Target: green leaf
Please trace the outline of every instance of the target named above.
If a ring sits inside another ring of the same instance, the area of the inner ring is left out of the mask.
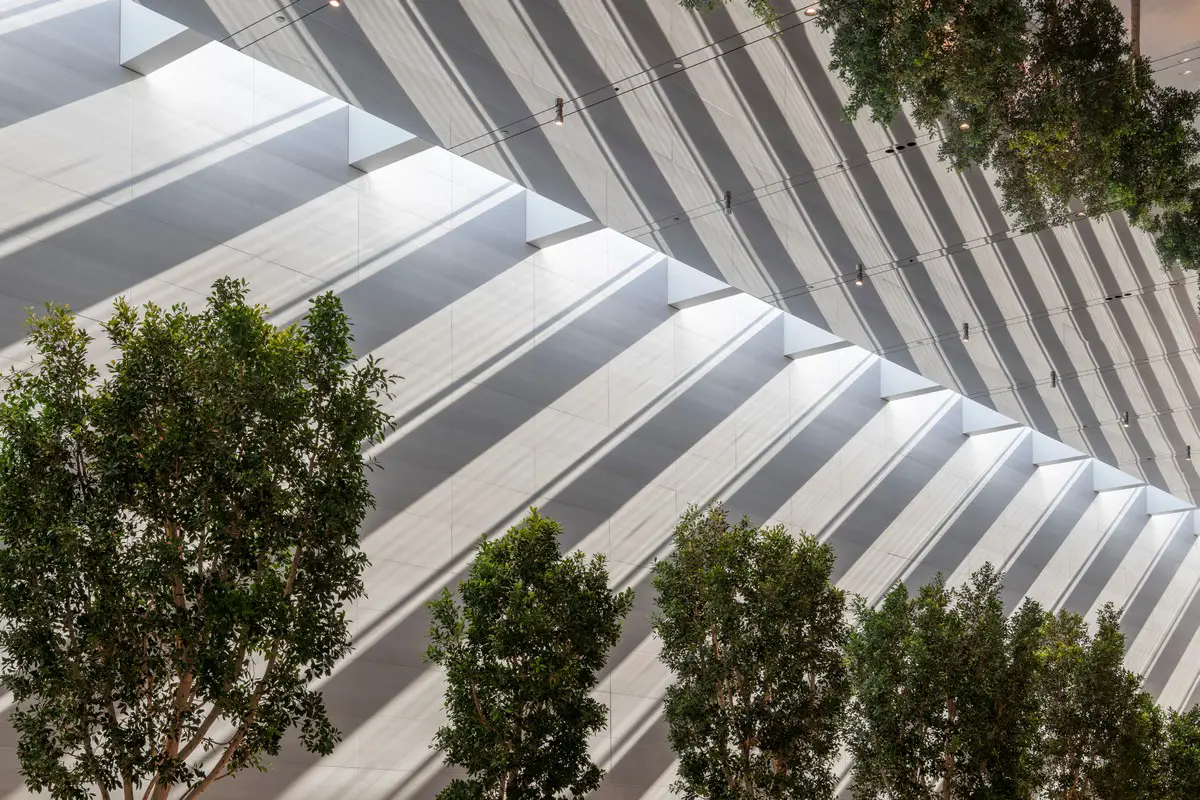
[[[844,619],[844,594],[828,582],[834,563],[833,550],[804,534],[794,537],[781,527],[757,528],[746,518],[731,525],[720,507],[689,509],[675,528],[673,555],[655,564],[654,585],[658,593],[652,627],[661,641],[661,659],[674,674],[674,683],[667,689],[664,707],[670,741],[680,760],[675,790],[689,798],[792,798],[810,800],[831,797],[836,783],[833,771],[843,728],[849,686],[841,650],[847,631]]]
[[[373,501],[363,472],[362,445],[381,441],[391,422],[378,403],[393,378],[373,362],[355,366],[348,321],[332,293],[316,297],[301,323],[279,330],[266,322],[266,309],[248,303],[246,282],[220,279],[202,311],[118,302],[104,329],[117,355],[102,374],[87,361],[88,336],[64,307],[30,318],[29,341],[38,354],[35,370],[9,375],[0,411],[0,680],[13,692],[21,771],[29,787],[62,799],[156,784],[160,798],[174,785],[203,789],[212,777],[263,765],[261,755],[277,753],[283,733],[296,726],[307,749],[328,754],[339,738],[310,682],[325,675],[349,652],[350,637],[343,605],[360,597],[366,559],[358,545],[358,526]],[[228,744],[213,741],[214,721],[235,731]]]
[[[438,795],[441,800],[477,799],[536,800],[586,795],[597,787],[604,773],[589,756],[588,738],[607,726],[608,709],[590,695],[634,601],[632,590],[610,591],[603,556],[586,560],[580,552],[564,556],[559,547],[560,525],[532,509],[526,518],[500,538],[482,542],[465,580],[458,585],[457,597],[448,589],[429,604],[431,621],[427,659],[445,671],[447,683],[445,695],[446,724],[436,733],[434,746],[443,752],[446,763],[464,768],[469,777],[454,781]]]

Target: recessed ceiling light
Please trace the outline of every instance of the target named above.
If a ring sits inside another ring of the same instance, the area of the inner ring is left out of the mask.
[[[961,131],[968,131],[970,128],[970,124],[966,122],[962,122],[958,126]]]
[[[815,16],[818,12],[817,6],[812,6],[805,9],[804,12],[805,15],[810,17]]]
[[[274,17],[275,21],[280,22],[282,22],[281,23],[286,21],[286,17],[281,14]]]
[[[338,0],[329,0],[329,5],[336,8],[336,7],[340,7],[342,1]]]
[[[674,62],[672,66],[676,69],[682,69],[684,66],[682,62]]]
[[[1187,75],[1191,74],[1192,72],[1191,68],[1186,70],[1184,70],[1182,74]]]
[[[1075,215],[1080,218],[1081,218],[1086,216],[1086,212],[1084,211],[1080,211]]]
[[[1189,57],[1185,57],[1181,59],[1180,63],[1187,63],[1192,59]]]

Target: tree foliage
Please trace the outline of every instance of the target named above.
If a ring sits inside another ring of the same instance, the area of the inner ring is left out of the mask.
[[[743,0],[755,16],[771,26],[776,26],[781,13],[772,0]],[[722,7],[732,0],[679,0],[680,5],[685,9],[710,12]]]
[[[1065,610],[1048,620],[1044,636],[1044,675],[1041,683],[1043,726],[1040,745],[1045,757],[1044,796],[1049,800],[1127,800],[1155,797],[1155,764],[1161,741],[1162,720],[1152,698],[1141,690],[1141,677],[1124,668],[1124,636],[1119,630],[1119,613],[1109,604],[1100,611],[1094,636],[1079,615]]]
[[[676,679],[666,692],[664,710],[671,742],[679,758],[679,777],[675,789],[685,797],[718,800],[769,798],[812,800],[831,797],[836,782],[832,770],[843,728],[848,685],[842,654],[846,633],[843,593],[828,582],[835,561],[831,548],[804,534],[794,538],[782,527],[757,528],[746,519],[730,525],[722,508],[689,509],[674,530],[674,554],[655,565],[654,582],[659,598],[653,626],[662,643],[661,657]]]
[[[1165,734],[1158,757],[1158,789],[1162,800],[1191,800],[1200,797],[1200,705],[1185,712],[1172,710],[1167,713],[1164,723]]]
[[[429,605],[432,615],[427,659],[446,671],[445,709],[449,720],[436,734],[435,746],[444,752],[446,763],[464,767],[469,777],[455,780],[438,796],[450,800],[541,800],[586,795],[597,787],[603,774],[588,753],[588,737],[605,728],[608,710],[590,695],[633,602],[633,590],[610,591],[603,555],[587,561],[579,551],[564,557],[559,548],[560,525],[534,510],[518,525],[496,540],[482,542],[466,579],[458,585],[458,602],[448,588]]]
[[[949,590],[940,575],[912,598],[900,583],[873,609],[861,597],[854,606],[856,621],[846,650],[854,696],[851,706],[850,751],[853,757],[854,797],[899,800],[1005,800],[1029,797],[1038,785],[1038,702],[1040,633],[1045,614],[1036,603],[1028,601],[1008,620],[1001,597],[1001,576],[989,565],[976,572],[965,586]]]
[[[1155,236],[1155,247],[1161,262],[1168,268],[1200,269],[1200,180],[1186,200],[1173,208],[1159,210],[1151,214],[1144,227]]]
[[[1200,108],[1200,92],[1158,86],[1149,60],[1136,54],[1125,28],[1123,15],[1109,0],[823,0],[815,19],[831,35],[831,67],[851,90],[844,109],[849,119],[866,109],[872,120],[887,127],[906,108],[917,126],[940,140],[939,156],[959,172],[978,165],[993,170],[1004,208],[1024,231],[1038,229],[1065,219],[1073,202],[1092,213],[1126,210],[1132,221],[1160,238],[1159,252],[1167,266],[1200,267],[1194,243],[1200,233],[1200,209],[1193,200],[1200,187],[1200,135],[1193,123]],[[752,12],[769,23],[778,20],[778,11],[764,0],[745,0]],[[709,10],[721,4],[718,0],[681,0],[686,8]]]
[[[120,299],[104,327],[116,355],[103,374],[87,360],[90,339],[64,307],[30,319],[30,341],[38,356],[35,369],[9,375],[0,415],[0,675],[15,697],[12,719],[23,777],[30,788],[62,799],[120,794],[162,799],[177,785],[192,799],[216,780],[247,767],[265,768],[262,756],[277,754],[284,733],[297,726],[306,749],[327,755],[339,738],[310,682],[329,673],[351,644],[343,605],[361,595],[365,558],[358,545],[357,527],[371,503],[360,447],[383,437],[389,421],[377,400],[388,391],[390,376],[372,361],[355,367],[348,320],[332,293],[315,298],[303,323],[278,330],[264,319],[264,309],[247,303],[244,282],[217,280],[204,312],[148,305],[140,311]]]

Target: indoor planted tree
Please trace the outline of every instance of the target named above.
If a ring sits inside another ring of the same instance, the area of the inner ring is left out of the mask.
[[[120,300],[104,328],[116,354],[103,374],[88,362],[89,337],[63,307],[29,320],[36,365],[9,377],[0,412],[0,678],[13,693],[18,756],[27,787],[60,798],[101,797],[194,798],[216,781],[248,767],[265,769],[264,754],[277,755],[283,734],[295,726],[306,749],[327,755],[339,738],[310,682],[329,673],[351,644],[343,605],[361,595],[365,557],[359,548],[357,528],[371,502],[360,447],[381,440],[390,422],[378,403],[391,378],[372,361],[355,367],[348,320],[333,294],[316,297],[302,323],[279,330],[264,320],[264,309],[247,303],[245,283],[224,278],[215,283],[204,312],[148,305],[140,311]]]
[[[1155,236],[1155,247],[1160,260],[1164,266],[1188,269],[1200,269],[1200,180],[1198,180],[1187,201],[1175,208],[1159,210],[1152,214],[1144,227]]]
[[[1179,244],[1181,228],[1190,220],[1190,196],[1200,185],[1200,137],[1192,123],[1200,104],[1200,92],[1158,86],[1150,62],[1138,54],[1136,31],[1131,44],[1121,13],[1110,0],[887,0],[823,0],[816,9],[815,23],[831,34],[831,67],[851,90],[844,110],[851,119],[866,108],[873,121],[888,127],[904,108],[917,126],[939,141],[939,156],[960,172],[978,165],[993,170],[1004,208],[1022,230],[1035,230],[1069,221],[1080,204],[1088,215],[1126,210],[1134,223],[1154,234],[1164,228],[1172,238],[1159,248],[1169,266],[1200,266]],[[765,0],[745,0],[753,13],[770,24],[778,21],[779,11]],[[724,4],[718,0],[681,0],[686,8],[709,10]]]
[[[1045,775],[1042,796],[1049,800],[1134,800],[1156,796],[1156,779],[1154,766],[1161,739],[1161,716],[1151,697],[1141,690],[1141,678],[1124,667],[1125,639],[1119,628],[1119,614],[1110,603],[1100,610],[1094,637],[1080,615],[1064,610],[1048,621],[1045,632],[1043,677],[1041,683],[1043,726],[1041,746],[1045,760]]]
[[[823,799],[832,797],[836,781],[833,772],[844,723],[848,684],[841,650],[846,636],[843,593],[829,583],[835,557],[831,548],[804,534],[794,537],[781,526],[758,528],[745,519],[730,525],[722,508],[690,508],[675,527],[673,555],[655,565],[654,584],[659,594],[652,627],[661,641],[661,660],[674,672],[674,682],[666,691],[664,709],[671,743],[679,758],[677,791],[688,798],[751,800],[755,798]]]
[[[1165,800],[1193,800],[1200,797],[1200,706],[1195,706],[1190,710],[1183,712],[1171,710],[1166,714],[1164,737],[1158,756],[1158,796]]]
[[[604,773],[590,758],[587,738],[606,727],[607,708],[590,695],[634,600],[632,589],[617,593],[610,590],[603,555],[588,560],[579,552],[564,556],[560,549],[561,526],[534,510],[518,525],[496,540],[482,542],[465,580],[458,585],[458,602],[448,588],[429,605],[432,615],[427,659],[446,671],[445,709],[449,720],[436,734],[434,746],[444,752],[446,763],[466,769],[467,777],[453,780],[438,796],[447,800],[540,800],[585,795],[596,788]]]
[[[885,798],[964,800],[1006,800],[1029,797],[1039,784],[1037,763],[1039,652],[1044,613],[1033,601],[1026,601],[1011,618],[1005,618],[999,573],[985,565],[961,588],[948,590],[940,576],[911,598],[902,583],[888,593],[877,609],[860,599],[855,606],[856,621],[846,651],[854,694],[849,737],[855,800]]]

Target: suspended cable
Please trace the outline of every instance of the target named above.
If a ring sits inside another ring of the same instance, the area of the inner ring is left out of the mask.
[[[310,16],[328,7],[340,8],[341,0],[329,0],[321,5],[302,14],[295,19],[263,35],[258,37],[243,45],[235,48],[240,52],[255,44],[300,22]]]
[[[1094,307],[1120,299],[1150,295],[1185,283],[1182,279],[1161,282],[1141,289],[1136,293],[1130,292],[1098,299],[1085,300],[1054,310],[1047,309],[1014,316],[995,321],[976,324],[975,329],[982,333],[991,332],[1012,326],[1018,323],[1039,321],[1063,314]],[[954,339],[958,333],[945,332],[909,342],[904,342],[877,349],[873,352],[882,356],[897,352],[908,351],[913,349]]]
[[[1010,228],[1000,232],[987,234],[959,243],[948,244],[909,256],[878,263],[866,269],[867,276],[875,276],[899,270],[910,265],[950,256],[969,250],[1019,238],[1063,225],[1093,218],[1109,212],[1116,208],[1105,208],[1080,217],[1078,212],[1073,212],[1048,219],[1044,227],[1033,229]],[[770,303],[774,303],[845,283],[850,279],[852,273],[841,273],[800,286],[763,295],[758,298]]]
[[[1053,379],[1055,388],[1060,387],[1064,380],[1105,374],[1128,368],[1158,363],[1188,355],[1195,355],[1200,352],[1200,346],[1180,350],[1096,367],[1071,373],[1057,373]],[[989,387],[988,389],[970,393],[964,393],[963,396],[971,398],[989,397],[999,393],[1010,392],[1014,393],[1052,383],[1050,378],[1045,380],[1036,380],[996,387]]]
[[[899,158],[894,145],[868,152],[865,160],[858,161],[847,167],[848,158],[843,157],[826,165],[805,172],[793,174],[735,194],[733,206],[754,202],[784,191],[806,185],[883,160],[894,155]],[[698,220],[717,212],[713,210],[711,204],[705,204],[683,210],[669,217],[665,216],[623,231],[623,234],[638,237],[669,228],[677,224]],[[927,134],[919,134],[917,138],[925,141],[910,142],[898,148],[907,151],[945,140],[944,134],[934,132]],[[1156,59],[1151,62],[1173,57],[1185,51]],[[1155,74],[1177,65],[1172,65],[1151,72]],[[815,176],[809,179],[793,183],[797,179]],[[831,170],[828,174],[817,175],[824,170]],[[643,228],[649,229],[642,233],[633,233]],[[1188,49],[1200,49],[1200,44]],[[761,194],[757,193],[764,190],[771,190]]]
[[[681,72],[724,57],[732,53],[737,52],[757,43],[777,36],[810,23],[816,18],[810,17],[797,23],[778,29],[767,35],[743,43],[678,69],[670,73],[654,76],[642,83],[633,86],[630,92],[655,84],[667,78],[677,75]],[[504,136],[500,138],[458,155],[465,157],[510,140],[516,137],[535,130],[539,130],[547,124],[552,124],[554,120],[549,120]],[[611,86],[615,94],[565,112],[564,116],[572,116],[621,97],[619,85],[615,82]],[[606,86],[588,93],[593,94],[610,87]],[[647,74],[650,70],[635,74],[634,78]],[[540,112],[523,119],[535,118],[544,112]],[[455,146],[460,148],[465,142]],[[450,148],[453,153],[455,148]],[[708,49],[709,45],[702,49]],[[506,129],[500,129],[502,133]]]
[[[218,43],[223,43],[231,39],[235,36],[273,17],[278,15],[283,11],[303,1],[301,0],[293,0],[278,8],[272,11],[266,15],[228,34],[224,37],[218,40]]]
[[[669,66],[674,70],[670,75],[677,75],[703,62],[691,65],[683,65],[683,59],[717,46],[725,42],[770,25],[764,22],[734,33],[690,51],[677,55],[637,72],[614,80],[603,85],[578,95],[563,99],[562,103],[575,103],[593,94],[636,79],[646,74]],[[539,116],[554,108],[535,112],[506,124],[495,127],[448,148],[452,153],[457,148],[462,147],[480,139],[504,132],[508,129]],[[807,11],[805,7],[779,15],[776,21]],[[815,8],[815,4],[806,8]]]

